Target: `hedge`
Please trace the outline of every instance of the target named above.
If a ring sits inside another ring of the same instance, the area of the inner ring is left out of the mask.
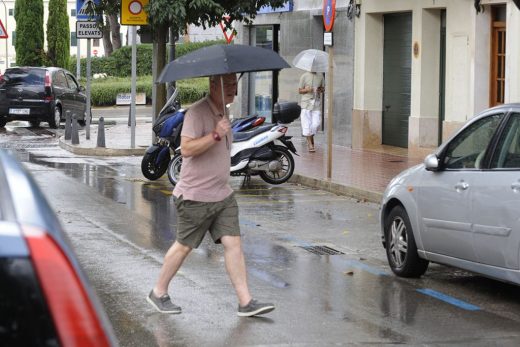
[[[110,57],[91,57],[91,68],[92,74],[99,73],[105,73],[110,76],[123,77],[129,77],[131,74],[131,56],[132,46],[125,46],[115,51]],[[151,44],[142,44],[137,46],[137,76],[152,75],[153,48]],[[197,49],[207,46],[218,44],[222,44],[226,41],[220,40],[215,40],[211,41],[176,44],[176,57],[179,57]],[[72,56],[70,62],[69,71],[76,73],[76,56]],[[82,76],[86,76],[86,58],[81,58],[81,72]]]
[[[131,81],[127,78],[122,78],[108,77],[110,78],[92,80],[91,87],[91,102],[93,106],[108,106],[115,105],[116,99],[118,93],[131,93]],[[196,101],[205,95],[208,91],[209,86],[207,78],[196,78],[192,79],[179,81],[177,83],[180,92],[181,104],[190,104]],[[147,103],[151,103],[152,87],[152,76],[142,76],[137,79],[136,89],[138,93],[146,92]],[[83,79],[80,84],[86,84]]]

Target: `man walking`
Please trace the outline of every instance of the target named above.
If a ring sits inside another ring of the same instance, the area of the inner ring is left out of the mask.
[[[167,252],[157,282],[147,298],[148,302],[160,312],[175,314],[182,313],[181,308],[173,303],[168,294],[169,284],[192,249],[198,247],[208,231],[215,243],[221,243],[224,247],[224,256],[226,269],[239,301],[238,316],[254,316],[274,311],[274,304],[260,303],[253,299],[248,289],[245,260],[242,249],[238,217],[238,207],[229,183],[230,161],[230,149],[232,141],[231,125],[224,112],[225,105],[233,102],[237,86],[237,79],[235,74],[210,77],[210,94],[191,106],[185,117],[181,137],[181,151],[183,159],[179,182],[173,192],[177,214],[177,239]]]

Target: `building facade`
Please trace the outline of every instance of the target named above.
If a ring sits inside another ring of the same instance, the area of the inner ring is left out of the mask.
[[[234,41],[238,43],[257,46],[275,50],[290,64],[297,54],[306,49],[326,50],[323,41],[324,28],[322,12],[323,0],[296,0],[286,2],[285,7],[277,9],[262,8],[251,26],[241,25],[237,26],[238,37]],[[333,101],[334,105],[333,120],[333,141],[334,145],[351,146],[351,128],[353,89],[354,45],[354,21],[347,18],[346,7],[348,0],[336,1],[336,16],[333,29],[334,37],[334,58],[335,66],[333,80]],[[270,72],[251,73],[243,76],[239,87],[240,91],[236,104],[240,104],[243,109],[235,111],[241,114],[258,114],[265,115],[269,121],[273,104],[277,101],[299,101],[298,86],[300,77],[304,71],[296,68],[287,68],[278,73]],[[323,112],[324,118],[328,116]],[[322,106],[326,105],[326,99]]]
[[[359,18],[355,22],[355,63],[352,148],[368,148],[383,144],[408,148],[410,154],[424,154],[431,151],[455,132],[470,118],[484,109],[499,104],[520,101],[520,11],[512,0],[378,0],[362,0]]]

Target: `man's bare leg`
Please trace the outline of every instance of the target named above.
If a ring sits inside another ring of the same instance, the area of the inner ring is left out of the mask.
[[[221,241],[224,247],[224,254],[226,269],[235,290],[241,306],[245,306],[250,302],[252,298],[250,294],[247,282],[247,275],[244,255],[242,249],[240,236],[222,236]]]
[[[174,243],[167,252],[164,259],[163,265],[160,272],[158,280],[153,290],[155,295],[158,297],[168,293],[168,286],[172,279],[175,275],[185,259],[192,250],[190,247],[183,245],[176,241]]]

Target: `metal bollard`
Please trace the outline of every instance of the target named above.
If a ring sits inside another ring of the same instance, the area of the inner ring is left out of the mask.
[[[65,120],[65,140],[71,140],[71,124],[72,126],[71,119],[71,115],[70,110],[68,110],[66,111]]]
[[[104,117],[100,117],[99,120],[98,124],[97,143],[97,147],[106,147],[105,142],[105,136],[104,121]]]
[[[76,115],[74,114],[72,117],[72,129],[71,142],[74,146],[75,145],[79,144],[79,131],[77,119]]]

